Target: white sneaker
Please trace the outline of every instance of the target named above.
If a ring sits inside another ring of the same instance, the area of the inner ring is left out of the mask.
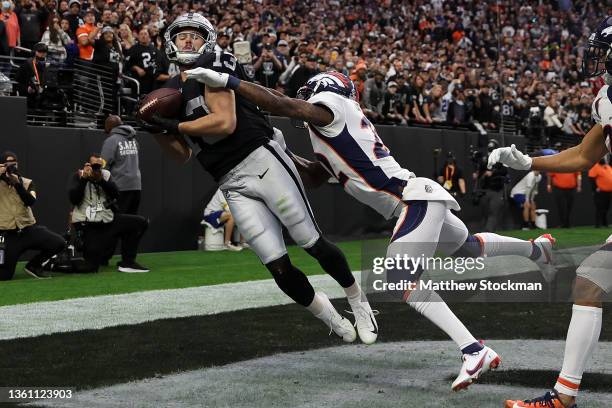
[[[534,261],[539,267],[545,281],[549,283],[553,280],[557,272],[556,268],[553,264],[553,253],[552,249],[556,241],[556,239],[550,234],[543,234],[532,241],[534,245],[540,249],[541,253],[540,257]]]
[[[240,243],[240,246],[244,249],[249,249],[251,248],[249,244],[247,242],[244,242]]]
[[[333,332],[340,337],[346,342],[353,342],[357,337],[355,329],[349,320],[339,314],[324,293],[318,292],[317,294],[322,298],[325,305],[324,310],[319,314],[315,316],[322,320],[330,329],[330,335]]]
[[[361,297],[355,301],[348,301],[353,312],[346,312],[353,314],[355,318],[355,323],[354,325],[357,329],[358,336],[364,344],[372,344],[376,341],[378,332],[378,326],[375,317],[378,313],[378,311],[373,311],[367,301],[362,302]]]
[[[238,252],[238,251],[242,251],[243,247],[241,246],[234,245],[230,242],[229,242],[225,244],[224,245],[224,249],[226,250]]]
[[[492,369],[496,369],[501,363],[501,359],[495,351],[488,346],[484,346],[484,348],[477,353],[469,354],[462,354],[463,363],[459,374],[452,385],[452,391],[459,391],[468,387],[484,373]]]

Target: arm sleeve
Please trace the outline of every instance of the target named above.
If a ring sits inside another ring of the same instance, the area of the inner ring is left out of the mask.
[[[29,207],[33,206],[36,201],[36,198],[29,192],[34,191],[33,183],[32,182],[26,191],[25,187],[20,183],[15,186],[15,189],[20,198],[24,204],[24,205]]]
[[[99,186],[103,189],[109,199],[116,199],[119,195],[119,191],[117,186],[116,185],[112,180],[113,179],[106,180],[102,179],[99,183]]]
[[[88,181],[79,177],[78,173],[73,175],[70,180],[68,189],[69,193],[69,199],[71,203],[76,206],[83,200],[85,192],[85,188]]]

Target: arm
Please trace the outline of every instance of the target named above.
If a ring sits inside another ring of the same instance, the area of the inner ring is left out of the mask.
[[[578,173],[577,178],[577,185],[576,189],[578,193],[580,193],[582,189],[582,174],[580,173]]]
[[[547,192],[550,193],[552,192],[552,178],[550,174],[547,174]]]
[[[104,178],[102,178],[98,183],[98,184],[102,189],[105,193],[107,197],[111,199],[111,200],[116,199],[119,197],[119,191],[117,186],[112,179],[112,178],[108,180],[104,180]]]
[[[78,206],[82,201],[84,197],[86,184],[87,184],[87,180],[79,176],[79,171],[70,179],[69,190],[69,199],[72,205]]]
[[[296,167],[304,183],[308,187],[317,188],[327,181],[331,177],[329,173],[322,164],[318,161],[313,162],[291,153],[290,156]]]
[[[19,183],[15,184],[15,189],[20,198],[26,207],[30,207],[34,205],[36,201],[36,193],[34,190],[33,183],[31,183],[27,191],[21,181],[21,176],[19,181]]]
[[[601,125],[595,124],[583,139],[580,144],[555,155],[539,157],[533,158],[532,167],[533,170],[563,172],[574,172],[589,169],[603,157],[607,152],[607,147],[605,146],[603,129]]]
[[[466,193],[466,188],[465,179],[463,178],[459,178],[458,183],[459,181],[459,186],[461,193],[461,194],[465,195]]]
[[[108,169],[110,170],[114,163],[114,158],[117,144],[110,137],[105,140],[103,144],[101,153],[101,157],[106,163]]]
[[[236,125],[235,97],[233,91],[224,89],[214,89],[207,86],[205,93],[205,101],[210,110],[209,114],[195,120],[180,123],[178,127],[180,133],[187,135],[196,137],[217,136],[226,136],[231,134],[235,131]]]
[[[155,134],[154,137],[156,141],[161,147],[164,152],[170,157],[174,160],[182,164],[186,163],[191,157],[192,151],[184,140],[180,137],[172,135],[159,134]]]

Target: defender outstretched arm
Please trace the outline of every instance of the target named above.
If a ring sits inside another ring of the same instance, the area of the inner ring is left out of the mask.
[[[581,143],[558,154],[547,156],[533,158],[532,167],[533,170],[562,172],[573,172],[590,169],[595,164],[607,153],[607,148],[605,144],[605,139],[602,126],[596,123],[592,128],[584,137]]]

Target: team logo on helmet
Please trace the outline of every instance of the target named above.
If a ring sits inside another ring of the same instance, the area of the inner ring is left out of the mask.
[[[301,99],[307,100],[314,95],[321,92],[332,92],[353,100],[357,100],[357,93],[356,88],[350,78],[341,73],[334,71],[330,71],[318,74],[308,80],[304,86],[298,90],[297,97]]]
[[[164,36],[166,47],[166,53],[170,61],[183,65],[191,65],[197,60],[199,56],[205,53],[214,51],[217,36],[214,26],[203,15],[193,12],[189,12],[178,17],[168,28]],[[179,50],[176,44],[177,35],[185,31],[190,31],[203,40],[205,44],[196,50]]]

